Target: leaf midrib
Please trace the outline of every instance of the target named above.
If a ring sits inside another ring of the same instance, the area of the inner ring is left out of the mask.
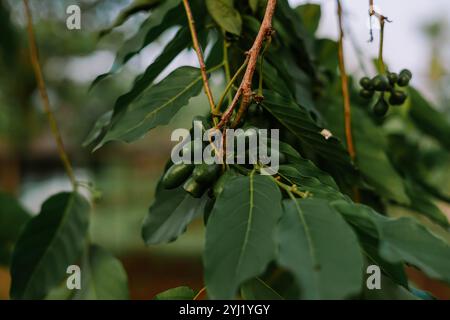
[[[312,261],[312,268],[314,269],[317,264],[318,266],[318,261],[312,239],[310,231],[308,225],[307,227],[306,219],[303,212],[298,203],[298,201],[294,196],[292,199],[294,203],[296,208],[304,230],[307,241],[307,243],[309,250],[310,257]],[[316,287],[317,292],[320,292],[318,273],[313,270],[313,276],[315,280],[314,282]]]
[[[60,230],[65,223],[69,215],[67,214],[68,210],[72,207],[75,197],[75,196],[74,192],[70,195],[65,211],[64,209],[63,217],[60,223],[55,231],[54,236],[45,250],[31,275],[23,292],[23,296],[26,296],[28,292],[30,285],[32,281],[36,275],[36,271],[41,267],[42,262],[52,247],[55,240],[55,239],[59,237],[57,235],[59,234]]]
[[[181,95],[185,93],[190,89],[198,82],[201,80],[201,76],[198,76],[198,77],[181,91],[173,97],[168,100],[163,104],[147,114],[142,121],[141,120],[138,124],[124,132],[123,134],[127,134],[133,131],[138,128],[146,121],[157,112],[163,108],[164,108],[169,104],[170,104],[180,97]]]
[[[244,240],[238,262],[238,265],[236,269],[236,275],[240,269],[242,262],[245,251],[246,252],[249,239],[250,232],[251,226],[253,219],[254,199],[254,187],[253,183],[254,179],[254,173],[252,172],[249,176],[249,200],[248,221],[245,235]]]

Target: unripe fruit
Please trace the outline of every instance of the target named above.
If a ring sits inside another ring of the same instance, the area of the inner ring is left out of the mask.
[[[376,116],[381,117],[385,116],[389,108],[389,106],[385,100],[383,96],[381,96],[373,108],[373,111]]]
[[[389,87],[389,81],[387,77],[383,75],[377,75],[377,76],[373,78],[372,82],[375,90],[378,91],[386,91]]]
[[[210,185],[216,180],[220,173],[221,167],[220,165],[216,164],[210,164],[212,165],[204,164],[199,164],[201,165],[196,165],[196,166],[192,174],[192,176],[195,180],[197,182],[201,184]]]
[[[398,84],[400,87],[404,87],[408,86],[411,78],[406,74],[402,74],[404,75],[400,75],[398,82]]]
[[[394,106],[398,106],[403,104],[407,98],[407,95],[402,91],[396,90],[392,92],[389,101],[389,103]]]
[[[365,89],[361,89],[360,92],[360,96],[365,99],[369,99],[373,97],[374,93],[374,91]]]
[[[387,76],[389,81],[392,87],[393,86],[398,82],[398,80],[399,77],[397,73],[387,73],[389,74]]]
[[[161,182],[164,188],[169,189],[173,189],[181,185],[191,174],[194,168],[194,165],[181,163],[179,164],[174,164],[167,170],[162,178]]]
[[[407,69],[403,69],[400,73],[400,77],[401,75],[405,75],[408,76],[411,80],[412,76],[412,72],[411,71]]]
[[[195,198],[199,198],[203,195],[207,188],[207,186],[201,184],[196,181],[195,180],[193,177],[188,178],[183,186],[184,190],[190,194]]]
[[[371,79],[368,78],[368,77],[364,77],[360,79],[360,84],[364,89],[369,90],[373,90],[373,85]]]

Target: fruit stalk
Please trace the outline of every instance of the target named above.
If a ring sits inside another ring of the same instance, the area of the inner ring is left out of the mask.
[[[383,57],[384,37],[385,18],[382,15],[379,20],[380,20],[380,37],[379,54],[378,59],[379,69],[381,74],[386,74],[386,70]]]

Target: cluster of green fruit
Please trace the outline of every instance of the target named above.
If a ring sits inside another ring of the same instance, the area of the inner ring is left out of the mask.
[[[389,105],[394,106],[400,106],[407,100],[407,94],[403,91],[395,88],[396,86],[403,87],[407,87],[412,79],[412,75],[411,71],[405,69],[400,72],[400,74],[388,72],[387,75],[378,75],[371,79],[367,77],[360,78],[360,84],[362,88],[360,91],[360,96],[366,99],[372,99],[376,91],[380,93],[377,101],[373,107],[373,112],[376,116],[383,117],[389,109]],[[385,99],[386,92],[390,94],[388,102]]]
[[[195,198],[201,198],[205,192],[212,187],[214,195],[218,195],[221,191],[221,187],[222,183],[218,183],[220,179],[222,169],[222,165],[214,164],[209,165],[204,163],[195,165],[191,164],[180,163],[178,164],[174,164],[168,168],[163,177],[161,182],[163,187],[167,189],[173,189],[183,185],[184,190],[190,194]]]

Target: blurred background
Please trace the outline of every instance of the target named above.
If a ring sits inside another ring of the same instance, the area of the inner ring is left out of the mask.
[[[132,0],[31,0],[41,61],[52,105],[61,129],[66,148],[76,168],[76,175],[80,180],[93,182],[102,195],[94,204],[91,228],[91,240],[109,250],[122,260],[129,276],[131,297],[135,299],[151,299],[156,293],[175,286],[188,285],[198,290],[203,286],[201,255],[203,243],[203,221],[196,221],[178,241],[164,246],[145,247],[140,236],[141,223],[151,204],[156,183],[170,154],[170,134],[173,128],[190,127],[191,115],[207,112],[206,99],[201,96],[192,100],[169,126],[157,129],[141,141],[128,145],[113,142],[93,154],[89,148],[83,148],[82,143],[97,118],[113,106],[115,99],[130,88],[133,78],[149,65],[177,30],[170,30],[162,34],[158,42],[150,45],[128,63],[118,76],[107,78],[89,92],[89,86],[96,76],[109,71],[116,52],[125,39],[135,32],[148,14],[138,14],[99,42],[97,33],[111,24],[117,15]],[[24,207],[36,215],[46,197],[62,190],[70,190],[70,184],[63,171],[42,109],[29,59],[22,2],[15,0],[0,0],[0,135],[0,191],[18,196]],[[375,0],[378,9],[393,21],[386,29],[385,58],[388,65],[395,70],[410,68],[414,75],[413,84],[450,117],[450,76],[450,36],[449,32],[450,2],[446,0]],[[359,75],[369,72],[373,74],[371,59],[377,55],[377,33],[374,43],[369,43],[368,1],[343,0],[347,24],[346,53],[349,72]],[[292,6],[308,2],[322,4],[322,19],[318,35],[337,39],[336,2],[331,0],[313,1],[290,0]],[[82,29],[69,31],[66,27],[66,7],[72,4],[80,5],[82,14]],[[193,52],[185,52],[167,67],[166,74],[179,65],[196,65],[197,61]],[[414,274],[420,286],[432,287],[442,298],[450,298],[450,292],[439,285]],[[7,269],[0,266],[0,299],[7,299],[10,281]],[[217,95],[224,83],[220,77],[212,80]]]

